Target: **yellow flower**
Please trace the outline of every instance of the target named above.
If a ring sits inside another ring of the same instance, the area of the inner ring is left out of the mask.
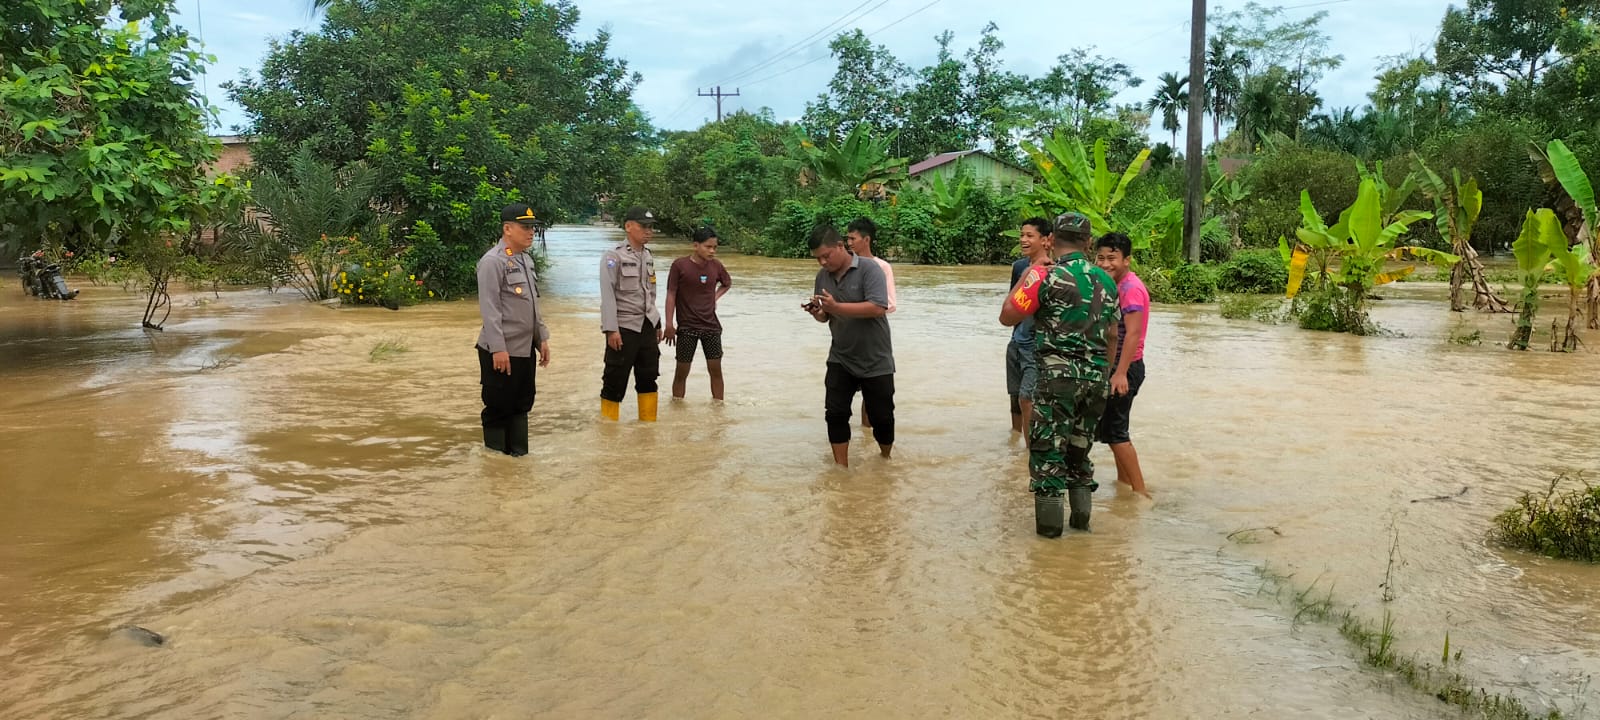
[[[410,280],[414,280],[416,279],[414,274],[412,275],[410,275],[409,278]]]
[[[428,294],[429,298],[434,297],[434,293],[433,291],[429,291]]]
[[[347,273],[345,272],[341,272],[340,277],[341,281],[343,281],[347,280]]]
[[[384,278],[388,278],[390,273],[386,272],[383,275]]]

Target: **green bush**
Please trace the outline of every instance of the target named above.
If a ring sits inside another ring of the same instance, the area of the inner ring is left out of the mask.
[[[1283,293],[1287,288],[1288,270],[1277,250],[1244,250],[1234,255],[1233,259],[1220,267],[1217,278],[1217,286],[1222,292],[1237,293]]]
[[[816,223],[817,213],[811,206],[798,200],[785,200],[779,205],[769,222],[759,245],[760,254],[773,257],[796,258],[806,257],[808,253],[807,245],[810,234]]]
[[[1215,277],[1211,268],[1200,264],[1185,264],[1172,269],[1169,277],[1160,290],[1165,297],[1156,297],[1157,290],[1146,285],[1151,291],[1153,301],[1171,304],[1184,304],[1207,303],[1215,300],[1218,291]]]
[[[1292,238],[1301,221],[1299,206],[1301,191],[1308,190],[1316,208],[1345,208],[1353,203],[1359,183],[1354,157],[1343,153],[1286,143],[1273,151],[1256,155],[1241,173],[1241,178],[1252,190],[1241,211],[1241,239],[1246,247],[1269,248],[1276,247],[1279,236]]]
[[[1359,335],[1377,334],[1379,330],[1351,299],[1348,289],[1329,284],[1304,290],[1297,295],[1291,305],[1290,313],[1298,319],[1299,326],[1303,329],[1318,331],[1341,332]]]
[[[1524,492],[1515,506],[1495,517],[1492,535],[1500,542],[1555,558],[1600,562],[1600,488],[1584,483],[1584,487],[1558,494],[1558,487],[1566,479],[1564,475],[1552,481],[1547,491],[1542,496]]]

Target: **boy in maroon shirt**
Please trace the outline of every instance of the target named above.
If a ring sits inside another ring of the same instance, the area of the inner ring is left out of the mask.
[[[724,400],[724,384],[720,363],[723,353],[721,342],[721,326],[716,314],[716,303],[731,287],[731,279],[724,266],[715,257],[719,241],[713,229],[703,226],[692,235],[693,253],[673,261],[668,275],[664,337],[667,344],[676,346],[676,366],[672,389],[673,398],[681,399],[685,396],[687,378],[694,356],[697,343],[703,344],[713,399]]]

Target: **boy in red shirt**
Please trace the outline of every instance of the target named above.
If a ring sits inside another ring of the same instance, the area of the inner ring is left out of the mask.
[[[672,389],[673,398],[681,399],[685,396],[687,379],[698,344],[703,344],[713,399],[724,400],[724,383],[721,366],[723,351],[721,341],[722,328],[716,314],[716,302],[731,289],[731,279],[723,264],[715,258],[719,240],[712,228],[703,227],[693,232],[693,253],[673,261],[668,275],[664,339],[669,346],[676,345],[676,366]]]

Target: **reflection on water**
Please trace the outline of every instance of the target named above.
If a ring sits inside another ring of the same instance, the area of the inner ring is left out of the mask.
[[[1515,353],[1448,342],[1475,327],[1492,341],[1509,331],[1508,318],[1446,313],[1438,286],[1393,286],[1375,316],[1404,337],[1352,338],[1218,319],[1213,308],[1158,308],[1152,319],[1150,372],[1133,425],[1156,505],[1119,490],[1103,451],[1095,533],[1046,542],[1033,536],[1021,445],[1009,435],[1002,362],[1006,331],[994,322],[1007,268],[903,268],[895,332],[900,440],[888,463],[859,441],[850,471],[830,466],[821,412],[827,330],[798,311],[816,264],[724,255],[736,287],[723,303],[728,403],[712,405],[698,367],[686,401],[666,404],[656,425],[596,423],[600,357],[595,263],[615,231],[558,227],[545,289],[555,363],[539,372],[533,455],[518,461],[477,449],[476,306],[468,301],[385,311],[331,309],[260,291],[226,292],[202,306],[182,297],[165,334],[137,331],[139,298],[92,287],[74,303],[40,303],[0,287],[0,441],[7,451],[0,486],[0,717],[1062,717],[1443,717],[1441,707],[1365,672],[1331,630],[1294,624],[1257,573],[1261,566],[1330,588],[1370,619],[1394,613],[1405,653],[1435,654],[1447,631],[1469,675],[1538,707],[1578,708],[1600,663],[1595,569],[1504,552],[1482,541],[1489,517],[1558,471],[1600,468],[1590,415],[1600,376],[1594,354]],[[130,621],[170,636],[156,651],[105,641],[106,630]],[[1250,546],[1226,541],[1229,531],[1271,525],[1282,531]],[[410,349],[374,362],[372,345],[397,338]],[[1395,536],[1394,602],[1380,600]],[[663,242],[662,258],[684,253],[686,245]]]

